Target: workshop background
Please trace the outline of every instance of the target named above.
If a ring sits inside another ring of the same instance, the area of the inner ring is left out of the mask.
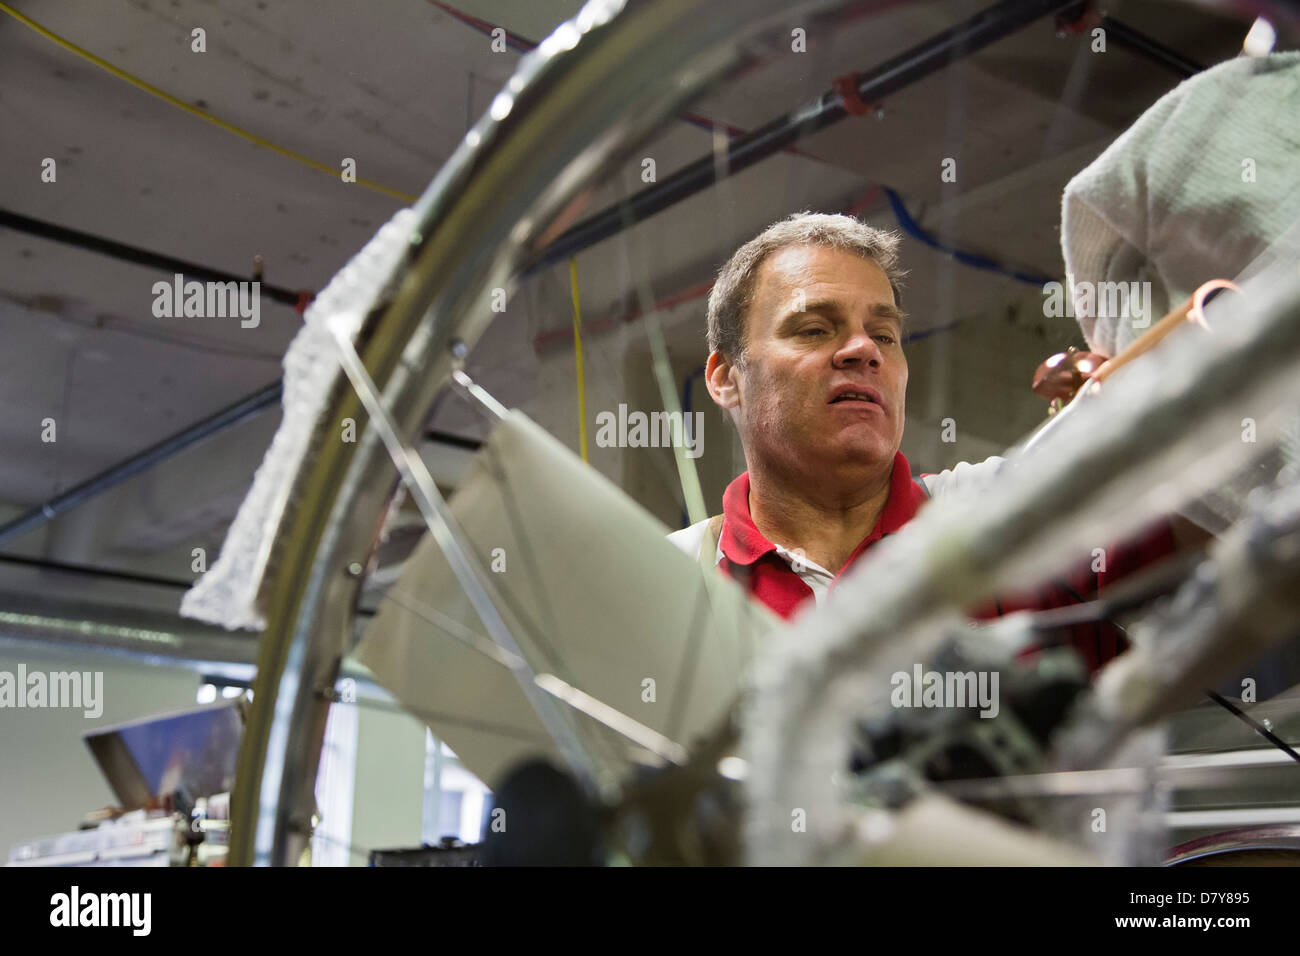
[[[0,531],[0,609],[7,593],[48,603],[52,614],[77,602],[126,623],[134,612],[174,613],[195,571],[195,548],[211,563],[279,421],[279,401],[264,398],[302,318],[295,297],[319,290],[393,213],[419,195],[530,48],[581,6],[578,0],[278,0],[13,0],[0,6],[0,434],[0,524],[38,516]],[[589,462],[673,529],[682,526],[683,506],[671,449],[600,448],[594,440],[599,412],[661,407],[644,326],[643,297],[656,303],[684,407],[705,413],[700,472],[711,513],[743,463],[732,431],[703,388],[705,292],[717,269],[734,248],[774,220],[804,209],[848,212],[903,234],[910,385],[903,453],[926,473],[1001,452],[1041,422],[1046,408],[1028,386],[1039,361],[1083,340],[1072,318],[1044,316],[1042,283],[1064,278],[1059,243],[1062,187],[1188,70],[1211,66],[1241,53],[1242,22],[1193,4],[1130,0],[1111,5],[1107,48],[1047,17],[703,192],[576,255],[576,283],[565,260],[526,280],[468,358],[468,373],[506,405],[518,407],[576,451],[580,444],[574,329],[575,287],[580,317]],[[329,838],[316,844],[321,861],[365,863],[354,847],[412,846],[450,833],[476,839],[486,790],[413,719],[372,688],[332,726],[321,784]],[[867,70],[987,6],[986,0],[885,4],[831,32],[809,31],[805,51],[777,57],[697,103],[591,194],[590,211],[643,188],[648,158],[658,179],[713,150],[717,137],[755,128],[828,88],[837,77]],[[74,828],[85,813],[114,799],[80,738],[89,728],[194,705],[222,694],[222,674],[94,657],[105,674],[104,713],[96,722],[72,712],[6,711],[0,719],[0,853],[18,841]],[[162,256],[265,283],[260,321],[154,317],[152,284],[173,275]],[[484,432],[483,417],[451,393],[431,413],[422,450],[443,491],[452,491]],[[59,495],[251,396],[261,396],[223,427],[106,489],[40,514]],[[41,654],[7,641],[0,624],[0,669],[90,662],[74,648]],[[355,159],[356,183],[338,175],[344,158]],[[205,51],[193,50],[194,29],[205,31]],[[46,419],[56,422],[56,441],[43,440]],[[954,182],[942,178],[945,159],[955,160]]]

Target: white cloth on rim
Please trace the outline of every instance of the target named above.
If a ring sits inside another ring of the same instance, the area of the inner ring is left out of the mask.
[[[409,244],[417,219],[413,210],[402,209],[339,271],[305,311],[305,322],[284,355],[283,418],[224,541],[219,558],[182,598],[180,615],[235,629],[265,629],[265,618],[259,597],[281,511],[290,504],[294,476],[320,423],[331,386],[342,373],[335,344],[326,322],[343,322],[354,334],[378,293],[384,288]]]
[[[1076,305],[1078,321],[1091,350],[1114,356],[1209,278],[1235,278],[1269,249],[1300,217],[1300,52],[1285,52],[1262,57],[1237,57],[1185,80],[1159,100],[1065,187],[1062,208],[1062,247],[1067,273],[1073,283],[1151,282],[1150,311],[1135,324],[1132,317],[1097,316],[1095,305],[1086,316]],[[1296,234],[1289,237],[1293,254]]]

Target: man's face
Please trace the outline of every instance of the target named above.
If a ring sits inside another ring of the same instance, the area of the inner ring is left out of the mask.
[[[730,367],[732,375],[717,378],[734,386],[717,390],[714,397],[733,410],[751,468],[758,462],[788,474],[816,474],[822,469],[859,466],[866,472],[891,463],[902,439],[908,369],[901,345],[901,318],[887,276],[877,264],[849,252],[817,245],[784,248],[766,259],[758,271],[754,298],[746,319],[746,356],[743,368]]]

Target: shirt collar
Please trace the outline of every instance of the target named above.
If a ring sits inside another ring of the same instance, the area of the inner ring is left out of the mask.
[[[724,520],[718,548],[733,565],[751,565],[769,553],[776,553],[776,545],[765,538],[753,523],[749,506],[750,479],[747,470],[733,480],[724,491],[723,500]],[[892,468],[889,494],[884,507],[872,531],[859,545],[846,563],[846,567],[868,547],[883,536],[896,532],[915,516],[926,499],[926,495],[912,479],[909,462],[901,452],[896,452]]]

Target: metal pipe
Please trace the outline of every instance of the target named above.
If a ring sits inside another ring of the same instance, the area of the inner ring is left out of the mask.
[[[12,647],[33,652],[87,652],[98,656],[128,659],[141,664],[227,672],[228,667],[251,676],[255,669],[258,635],[251,633],[237,633],[181,618],[174,613],[80,601],[53,600],[26,593],[0,593],[0,647]]]
[[[208,437],[253,415],[279,401],[283,386],[277,381],[171,436],[32,508],[26,512],[0,526],[0,544],[32,530],[58,515],[150,468],[155,464]]]
[[[157,444],[101,472],[78,485],[32,508],[23,514],[0,526],[0,543],[30,531],[54,517],[75,507],[165,460],[191,445],[238,423],[279,400],[282,393],[282,382],[276,382],[239,400],[230,406],[192,425]],[[424,435],[424,440],[474,451],[481,447],[481,441],[430,429]],[[17,556],[0,555],[0,561],[21,561]],[[127,577],[125,571],[117,576]],[[46,562],[52,566],[57,562]]]
[[[8,554],[0,554],[0,565],[9,564],[43,573],[53,573],[57,575],[73,575],[140,585],[186,591],[194,585],[193,581],[102,567]],[[369,619],[375,617],[376,611],[371,608],[358,607],[355,612],[357,617]]]
[[[111,568],[105,568],[41,558],[10,554],[0,554],[0,565],[8,564],[43,572],[54,572],[58,574],[71,574],[149,586],[183,590],[187,590],[193,585],[194,581],[178,578],[172,578]]]
[[[1203,71],[1205,67],[1187,58],[1156,40],[1108,16],[1103,16],[1100,22],[1108,37],[1124,47],[1167,69],[1184,78],[1190,77]]]
[[[251,682],[255,676],[259,633],[235,632],[179,617],[176,613],[93,602],[58,600],[14,592],[0,592],[0,651],[38,656],[89,657],[108,661],[191,670],[198,674],[224,677],[234,681]],[[339,676],[352,678],[371,695],[387,699],[391,696],[376,685],[368,670],[348,658]]]
[[[719,165],[727,175],[742,171],[808,135],[828,127],[851,115],[840,92],[831,88],[804,105],[730,141],[724,163],[710,152],[662,181],[587,218],[559,236],[522,272],[526,277],[563,260],[712,186],[717,181]],[[1043,17],[1071,5],[1072,0],[1004,0],[856,77],[857,100],[870,104],[940,70],[956,60],[976,52]]]
[[[256,277],[235,275],[88,233],[21,215],[8,210],[0,209],[0,225],[14,230],[135,264],[208,281],[225,282],[238,282],[247,281]],[[277,302],[298,307],[307,293],[282,288],[262,282],[260,286],[261,294]]]

